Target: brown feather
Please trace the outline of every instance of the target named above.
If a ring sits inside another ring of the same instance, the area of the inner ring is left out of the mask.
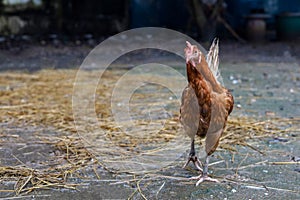
[[[212,154],[216,149],[219,143],[219,140],[225,128],[228,116],[232,111],[234,102],[233,97],[229,91],[219,83],[208,65],[204,56],[196,46],[190,45],[188,42],[188,46],[185,50],[187,60],[186,67],[187,69],[188,85],[183,92],[182,98],[182,102],[180,110],[181,117],[179,117],[188,136],[194,139],[195,135],[203,137],[206,136],[205,143],[205,150],[208,155]]]

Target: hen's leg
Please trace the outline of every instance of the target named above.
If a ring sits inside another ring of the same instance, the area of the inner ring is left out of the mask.
[[[200,166],[202,165],[200,161],[198,159],[195,152],[194,141],[194,139],[192,139],[191,143],[191,147],[188,160],[187,161],[184,165],[183,168],[184,168],[192,161],[197,169],[201,171],[202,171],[202,168]]]
[[[208,176],[208,167],[209,161],[209,157],[207,154],[203,168],[203,172],[202,173],[200,176],[189,178],[192,180],[196,180],[194,179],[198,180],[196,184],[197,187],[200,183],[201,183],[205,181],[207,181],[219,183],[220,182],[216,179],[214,179]]]

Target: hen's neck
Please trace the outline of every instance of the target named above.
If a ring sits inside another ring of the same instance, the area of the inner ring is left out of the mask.
[[[200,55],[202,56],[201,61],[201,62],[196,65],[196,69],[198,70],[205,80],[211,84],[213,91],[217,92],[218,93],[222,93],[223,91],[223,87],[219,84],[209,68],[207,62],[206,63],[204,55]]]

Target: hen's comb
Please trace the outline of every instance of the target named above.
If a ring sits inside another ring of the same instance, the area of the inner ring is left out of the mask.
[[[193,46],[187,41],[186,40],[187,47],[190,48]]]

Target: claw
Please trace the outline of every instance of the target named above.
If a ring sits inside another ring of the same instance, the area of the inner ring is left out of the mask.
[[[220,183],[220,181],[216,179],[212,178],[207,175],[203,175],[203,174],[198,176],[192,177],[191,176],[190,180],[198,180],[196,184],[197,187],[200,183],[201,183],[205,181],[213,182],[218,183]]]
[[[202,164],[198,159],[196,156],[189,156],[189,158],[185,164],[184,164],[183,168],[184,168],[192,161],[195,166],[198,170],[202,172],[203,171],[201,167],[202,165]]]

